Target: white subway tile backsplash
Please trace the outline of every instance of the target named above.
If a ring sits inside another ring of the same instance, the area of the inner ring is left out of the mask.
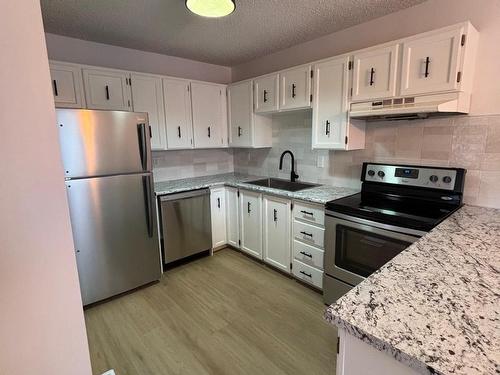
[[[289,149],[296,155],[298,173],[302,179],[307,181],[355,188],[360,186],[361,165],[365,161],[418,165],[461,167],[468,169],[464,199],[466,203],[484,205],[500,208],[500,115],[448,117],[409,121],[384,121],[368,122],[366,129],[366,146],[364,150],[342,151],[311,150],[311,112],[294,112],[273,117],[273,148],[269,150],[254,150],[240,149],[234,151],[234,169],[238,172],[289,178],[289,166],[288,155],[282,172],[278,171],[279,157],[284,150]],[[317,161],[319,155],[327,155],[324,167],[319,167]]]

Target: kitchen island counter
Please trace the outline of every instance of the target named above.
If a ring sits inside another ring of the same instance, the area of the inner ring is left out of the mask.
[[[351,335],[387,354],[420,373],[466,375],[500,373],[500,276],[500,210],[470,206],[464,206],[422,238],[413,244],[329,307],[325,315],[326,319]]]

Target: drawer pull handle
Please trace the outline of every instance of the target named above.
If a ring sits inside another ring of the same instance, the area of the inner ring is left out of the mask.
[[[251,203],[249,202],[247,202],[247,213],[250,214],[251,212]]]
[[[220,198],[217,198],[217,207],[220,208],[221,208],[221,203],[220,205],[221,201],[220,203]]]
[[[307,273],[303,271],[300,271],[300,273],[310,278],[312,278],[312,274]]]
[[[313,236],[313,234],[305,232],[306,231],[303,231],[299,232],[305,236],[308,236],[312,238]]]
[[[310,258],[312,258],[312,254],[304,252],[305,251],[302,251],[299,253]]]
[[[277,217],[277,211],[275,208],[273,211],[273,218],[274,222],[277,222],[278,218]]]
[[[314,216],[313,212],[309,212],[304,210],[301,210],[300,212],[306,215],[309,215]]]

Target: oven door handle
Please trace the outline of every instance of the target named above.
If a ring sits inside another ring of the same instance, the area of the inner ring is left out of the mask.
[[[327,217],[333,220],[342,220],[344,225],[360,229],[364,229],[367,227],[371,227],[370,233],[380,233],[392,238],[400,239],[408,241],[413,237],[413,242],[420,237],[424,236],[428,232],[419,230],[391,225],[377,222],[349,215],[343,214],[328,210],[324,210]],[[375,230],[379,228],[379,231]]]

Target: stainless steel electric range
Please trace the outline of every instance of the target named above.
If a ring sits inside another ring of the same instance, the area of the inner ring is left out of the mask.
[[[374,163],[364,163],[361,176],[362,188],[360,193],[326,203],[325,234],[325,249],[324,300],[325,304],[331,304],[430,230],[459,208],[462,204],[464,181],[466,170],[457,168],[447,168],[423,166],[393,165]]]

